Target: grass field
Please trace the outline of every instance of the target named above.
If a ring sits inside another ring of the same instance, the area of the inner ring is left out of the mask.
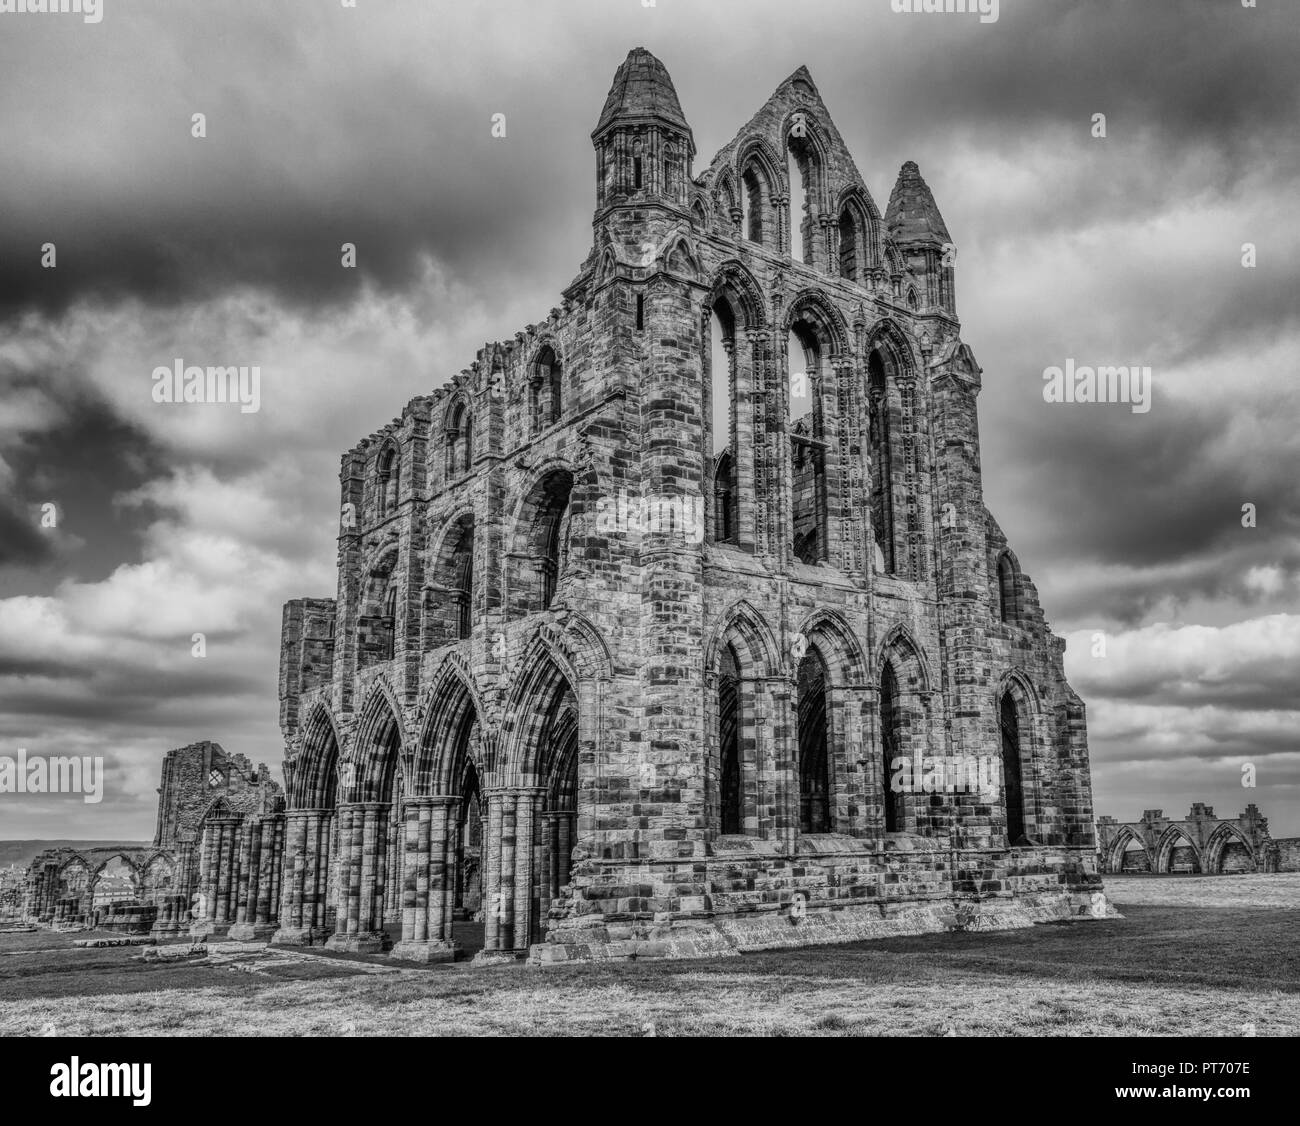
[[[383,959],[349,959],[215,943],[207,963],[145,965],[131,949],[80,950],[69,937],[46,932],[0,935],[0,1034],[150,1034],[386,1035],[417,1034],[704,1035],[1295,1035],[1300,1029],[1300,873],[1259,877],[1112,878],[1106,887],[1126,918],[1041,926],[1026,930],[921,936],[703,961],[562,967],[474,969],[462,964],[431,969],[402,968]]]

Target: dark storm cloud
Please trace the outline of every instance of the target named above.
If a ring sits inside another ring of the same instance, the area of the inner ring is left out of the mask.
[[[82,106],[72,113],[62,100],[24,97],[0,131],[8,161],[0,219],[0,312],[31,306],[56,311],[85,296],[165,304],[245,285],[264,287],[289,303],[350,301],[363,277],[394,290],[412,285],[425,252],[472,285],[497,284],[505,267],[537,276],[539,292],[553,293],[578,267],[592,188],[589,131],[615,67],[635,37],[671,32],[691,19],[729,23],[735,8],[630,18],[613,7],[565,3],[475,5],[479,47],[449,38],[449,16],[407,3],[383,13],[324,14],[312,3],[281,3],[273,8],[170,5],[158,11],[124,9],[97,28],[94,44],[46,21],[12,22],[0,58],[9,91],[76,88]],[[662,49],[706,158],[751,112],[728,117],[738,90],[759,99],[800,62],[808,62],[862,162],[882,207],[902,156],[939,159],[955,145],[1062,146],[1077,166],[1068,182],[1047,185],[1016,226],[1079,225],[1168,203],[1170,157],[1205,149],[1216,155],[1193,189],[1224,191],[1262,162],[1295,159],[1289,136],[1297,103],[1295,21],[1230,5],[1043,2],[1004,6],[998,24],[973,28],[961,19],[897,16],[880,4],[743,5],[749,20],[787,25],[793,39],[753,40],[746,60],[724,75],[704,43],[681,39]],[[1089,114],[1108,111],[1117,152],[1142,133],[1145,162],[1124,161],[1086,137]],[[864,64],[866,37],[876,58],[905,55],[913,82],[894,67]],[[57,272],[39,268],[39,246],[49,240],[60,248]],[[359,246],[359,270],[340,269],[339,245],[348,240]],[[518,43],[544,34],[548,49],[522,61]],[[208,114],[208,139],[189,136],[194,112]],[[507,113],[507,138],[490,136],[494,112]],[[961,214],[960,185],[939,203]],[[763,75],[761,93],[747,89],[750,74]]]
[[[12,498],[0,496],[0,566],[19,566],[38,565],[51,561],[54,557],[49,535],[40,529],[38,516],[25,506],[15,505]]]
[[[153,512],[151,505],[125,511],[113,503],[116,496],[153,478],[163,468],[159,450],[148,433],[123,421],[106,401],[83,379],[66,378],[67,373],[46,370],[8,379],[0,362],[0,399],[11,401],[38,390],[48,416],[39,429],[17,435],[3,452],[11,471],[14,498],[0,501],[0,563],[39,564],[61,559],[85,581],[107,575],[120,562],[138,557],[140,533]],[[42,504],[55,504],[58,525],[52,529],[39,529]],[[33,578],[27,585],[30,590],[48,589],[56,577],[52,572],[43,584]],[[78,545],[93,540],[95,552],[81,552]],[[74,528],[76,537],[69,543],[64,538]]]
[[[1054,588],[1048,611],[1071,616],[1091,608],[1132,624],[1168,596],[1230,598],[1250,603],[1260,594],[1247,584],[1252,566],[1278,567],[1285,578],[1300,575],[1300,496],[1295,487],[1295,461],[1282,456],[1261,457],[1247,430],[1233,441],[1234,411],[1244,411],[1286,429],[1300,413],[1293,402],[1272,403],[1267,395],[1246,408],[1225,393],[1223,404],[1164,399],[1157,381],[1150,413],[1134,416],[1126,405],[1045,404],[1041,399],[1041,380],[1025,381],[1022,393],[1034,420],[1009,431],[999,461],[1013,467],[1011,500],[997,506],[996,513],[1030,573],[1059,579],[1062,566],[1094,563],[1132,570],[1128,580],[1110,575],[1097,588]],[[1243,528],[1243,503],[1255,504],[1257,527]]]

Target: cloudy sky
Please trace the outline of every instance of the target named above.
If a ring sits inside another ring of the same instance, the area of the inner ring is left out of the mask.
[[[0,754],[104,754],[109,775],[104,801],[0,797],[0,837],[151,837],[159,762],[166,749],[205,737],[279,768],[275,686],[280,605],[294,595],[333,595],[339,454],[472,360],[476,348],[544,318],[588,251],[595,176],[589,137],[618,63],[640,44],[666,62],[697,140],[697,173],[788,73],[807,64],[882,211],[901,162],[918,161],[958,247],[957,294],[964,335],[984,369],[981,419],[986,495],[1068,646],[1067,672],[1088,705],[1096,808],[1129,819],[1154,806],[1181,816],[1195,799],[1230,815],[1257,801],[1277,836],[1300,834],[1300,277],[1299,8],[1290,0],[1090,0],[1002,0],[996,23],[963,14],[894,14],[888,0],[516,0],[454,4],[409,0],[107,1],[99,25],[72,15],[0,14],[0,544]],[[1042,369],[1066,362],[1149,364],[1155,376],[1151,411],[1043,402]],[[151,372],[174,362],[261,365],[262,409],[154,403]],[[339,268],[342,242],[358,245],[359,270]],[[57,268],[41,268],[43,243],[56,244]],[[192,114],[206,114],[207,138],[191,137]],[[1245,242],[1257,244],[1257,268],[1242,268]],[[191,656],[193,633],[206,634],[207,657]],[[1092,137],[1093,114],[1107,115],[1106,139]],[[1244,503],[1257,506],[1257,528],[1242,528]],[[40,527],[45,504],[56,505],[57,528]],[[491,136],[495,113],[506,114],[506,137]]]

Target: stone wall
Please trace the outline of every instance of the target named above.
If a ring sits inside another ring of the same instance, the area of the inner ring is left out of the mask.
[[[286,605],[279,682],[289,805],[280,941],[386,949],[385,921],[401,918],[403,957],[452,957],[452,921],[480,905],[486,929],[484,960],[624,957],[634,948],[670,955],[918,928],[1002,925],[1106,913],[1096,862],[1084,707],[1063,677],[1063,641],[1051,633],[1032,584],[983,501],[976,402],[984,374],[960,335],[948,231],[916,165],[904,164],[882,216],[805,68],[794,73],[698,176],[692,135],[662,63],[639,49],[620,68],[594,134],[597,174],[592,250],[545,320],[479,350],[475,362],[342,456],[337,595]],[[809,182],[804,215],[791,217],[787,152]],[[967,762],[984,770],[987,786],[937,784]],[[727,400],[727,431],[714,433],[715,398]],[[787,358],[792,335],[803,349],[797,372]],[[803,232],[803,261],[792,255],[793,228]]]

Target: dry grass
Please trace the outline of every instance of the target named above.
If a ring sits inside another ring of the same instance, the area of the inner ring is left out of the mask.
[[[1045,926],[1014,932],[937,935],[692,962],[479,970],[460,965],[369,974],[357,961],[238,952],[232,944],[215,945],[212,964],[144,966],[127,950],[73,951],[68,938],[46,934],[0,936],[0,1034],[369,1035],[437,1034],[648,1035],[1244,1035],[1295,1035],[1300,1029],[1300,953],[1293,938],[1300,919],[1300,877],[1260,877],[1261,890],[1250,892],[1255,877],[1169,880],[1115,879],[1108,888],[1126,919]],[[1267,899],[1268,908],[1205,906],[1216,897]],[[1136,905],[1136,896],[1180,897],[1188,907]]]
[[[1300,873],[1280,873],[1267,875],[1248,874],[1227,876],[1106,876],[1106,891],[1111,900],[1121,904],[1163,906],[1209,907],[1300,907]]]

